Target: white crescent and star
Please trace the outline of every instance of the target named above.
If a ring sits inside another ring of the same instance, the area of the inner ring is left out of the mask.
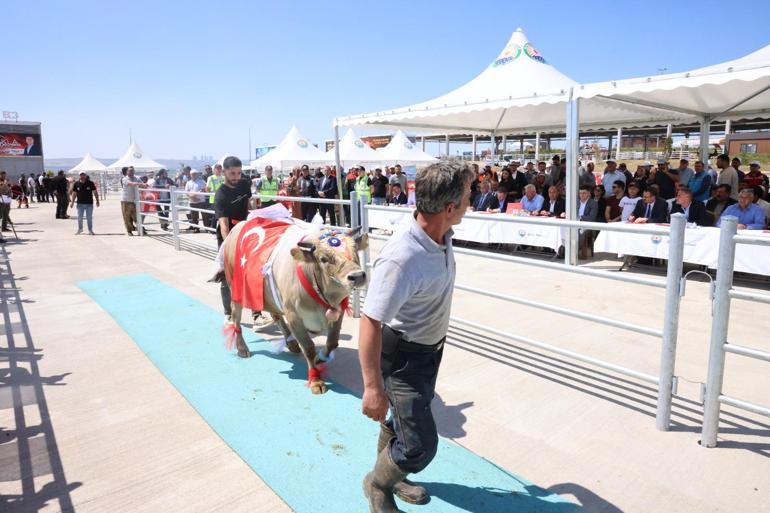
[[[252,254],[258,251],[262,245],[265,239],[265,229],[259,226],[257,226],[250,229],[244,233],[241,242],[241,251],[243,251],[243,246],[247,239],[253,235],[257,235],[259,239],[258,243],[254,246],[251,252]],[[245,267],[247,260],[246,254],[241,257],[241,267]]]

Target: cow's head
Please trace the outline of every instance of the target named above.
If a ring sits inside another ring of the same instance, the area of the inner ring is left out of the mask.
[[[322,292],[328,296],[346,296],[352,289],[364,286],[367,278],[365,270],[361,269],[358,252],[366,249],[368,245],[368,235],[360,233],[360,228],[344,232],[325,230],[303,239],[291,251],[293,258],[299,262],[307,265],[306,269],[309,276],[311,271],[308,267],[312,267],[312,272]]]

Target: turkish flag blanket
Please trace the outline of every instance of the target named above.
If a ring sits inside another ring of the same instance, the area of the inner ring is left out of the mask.
[[[264,279],[263,268],[270,259],[271,255],[285,232],[294,225],[291,220],[273,219],[262,217],[255,217],[241,223],[245,224],[238,235],[233,261],[232,276],[228,276],[231,286],[231,294],[232,300],[251,310],[262,311],[264,304]]]

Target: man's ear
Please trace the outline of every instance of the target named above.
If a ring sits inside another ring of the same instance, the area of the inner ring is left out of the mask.
[[[292,257],[296,260],[300,262],[310,262],[314,261],[314,254],[316,247],[314,243],[305,241],[300,241],[295,248],[292,248],[291,253]]]

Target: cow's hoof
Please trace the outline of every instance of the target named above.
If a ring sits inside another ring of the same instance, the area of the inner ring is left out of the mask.
[[[323,394],[327,392],[327,388],[323,380],[311,381],[310,386],[311,392],[314,394]]]
[[[249,358],[251,355],[249,350],[247,349],[239,349],[237,353],[240,358]]]
[[[286,345],[289,351],[293,353],[298,354],[302,351],[297,341],[292,339],[287,342]]]

